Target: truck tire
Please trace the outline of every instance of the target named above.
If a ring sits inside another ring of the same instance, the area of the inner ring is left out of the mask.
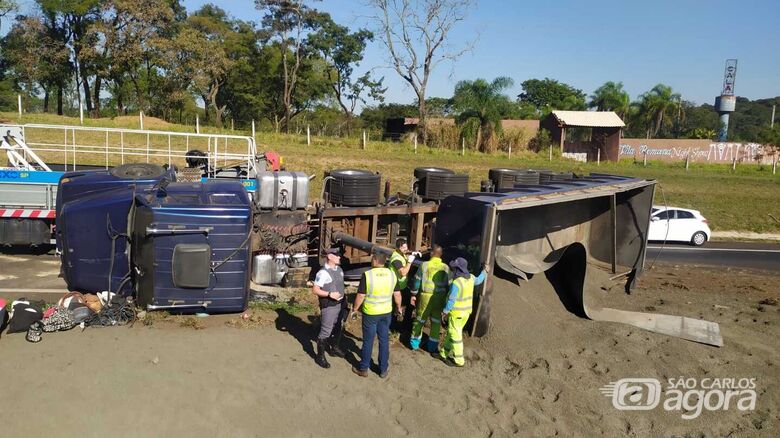
[[[134,163],[130,164],[124,164],[111,169],[110,174],[117,178],[137,180],[140,179],[152,179],[161,177],[167,172],[161,166],[148,163]]]
[[[428,175],[433,175],[454,174],[455,172],[450,169],[434,167],[419,167],[414,169],[414,177],[417,181],[413,184],[413,191],[421,198],[427,198],[423,195],[427,192],[426,185]]]
[[[539,172],[532,170],[523,170],[521,174],[517,175],[515,182],[517,184],[534,185],[538,185],[540,181],[540,176]]]
[[[327,176],[332,177],[327,182],[326,192],[328,195],[328,200],[334,205],[349,207],[376,206],[380,203],[381,181],[381,174],[359,169],[337,169],[329,172]]]
[[[424,182],[418,190],[419,195],[425,200],[441,201],[448,196],[455,195],[462,195],[468,191],[468,186],[469,176],[466,174],[430,173],[424,178]]]
[[[494,189],[498,191],[502,189],[509,189],[513,188],[517,177],[520,173],[520,169],[506,168],[491,168],[488,173],[488,178],[492,181]]]
[[[547,170],[539,170],[539,177],[540,183],[553,183],[557,181],[562,181],[575,178],[572,172],[555,172]]]
[[[489,170],[489,177],[492,182],[497,192],[502,189],[507,190],[511,190],[515,184],[534,185],[539,184],[539,172],[528,169],[494,168]]]
[[[414,169],[414,177],[419,180],[431,173],[443,173],[454,174],[455,172],[449,169],[444,168],[432,167],[419,167]]]
[[[207,154],[197,149],[193,149],[188,151],[185,156],[185,160],[188,168],[203,168],[208,165],[208,161]]]

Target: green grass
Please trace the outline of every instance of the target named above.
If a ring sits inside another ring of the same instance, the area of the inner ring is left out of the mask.
[[[312,313],[314,309],[314,306],[310,304],[292,300],[288,302],[273,302],[251,301],[249,305],[250,309],[261,311],[272,311],[283,310],[290,314]]]
[[[292,135],[258,132],[256,138],[258,150],[274,150],[282,154],[288,169],[303,171],[317,177],[312,181],[311,198],[315,201],[321,194],[323,173],[327,170],[342,168],[362,168],[381,172],[384,179],[390,180],[392,192],[408,192],[411,185],[413,168],[421,166],[433,166],[449,168],[470,174],[470,189],[478,189],[480,180],[486,179],[488,169],[494,167],[510,167],[569,170],[579,173],[602,172],[657,180],[661,184],[656,193],[655,204],[663,204],[662,192],[668,205],[693,208],[701,211],[714,230],[730,230],[779,233],[780,224],[769,215],[780,219],[780,175],[772,175],[771,166],[739,164],[734,172],[729,164],[692,163],[686,172],[683,162],[666,163],[649,161],[647,167],[630,159],[614,163],[579,163],[558,158],[549,161],[546,154],[539,155],[526,150],[513,154],[511,159],[504,153],[488,155],[468,150],[463,157],[458,149],[433,149],[419,145],[416,155],[411,144],[376,141],[369,141],[365,150],[361,148],[359,138],[312,137],[312,146],[307,146],[305,135]],[[130,116],[116,119],[85,119],[86,126],[139,128],[138,116]],[[78,125],[79,119],[42,114],[25,114],[21,123],[69,124]],[[158,129],[182,132],[194,132],[194,127],[171,124],[147,117],[145,125],[146,129]],[[15,123],[19,122],[15,113],[0,113],[0,118]],[[141,148],[145,143],[145,137],[124,140]],[[92,158],[96,164],[103,164],[105,157],[99,153]],[[97,145],[103,144],[105,137],[95,138],[91,141]],[[221,133],[248,134],[240,131],[221,130]],[[213,128],[203,127],[201,132],[220,132]],[[229,144],[231,151],[238,151],[238,144]],[[174,142],[174,148],[183,149],[184,145]],[[206,147],[200,145],[190,143],[189,147]]]

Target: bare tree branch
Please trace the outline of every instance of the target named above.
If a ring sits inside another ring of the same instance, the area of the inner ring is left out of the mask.
[[[389,66],[396,71],[403,80],[407,82],[416,94],[420,119],[419,127],[422,131],[423,142],[427,140],[425,125],[426,114],[425,97],[430,74],[439,64],[446,61],[453,62],[465,53],[473,49],[474,42],[468,42],[465,47],[453,50],[447,46],[451,31],[459,23],[464,20],[469,9],[477,0],[367,0],[369,5],[375,9],[376,14],[372,17],[379,29],[377,33],[389,53]]]

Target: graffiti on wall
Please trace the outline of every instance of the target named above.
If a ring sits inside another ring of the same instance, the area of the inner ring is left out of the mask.
[[[619,154],[622,158],[628,156],[641,157],[645,156],[649,159],[676,160],[685,160],[687,156],[692,161],[722,162],[741,161],[761,161],[766,158],[765,148],[761,144],[753,143],[736,143],[714,142],[709,144],[709,148],[703,147],[652,147],[645,145],[634,146],[627,144],[620,144]]]

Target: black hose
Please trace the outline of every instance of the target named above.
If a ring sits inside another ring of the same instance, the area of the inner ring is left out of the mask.
[[[137,315],[132,301],[127,299],[114,297],[112,300],[111,297],[101,311],[92,315],[84,320],[85,325],[90,326],[102,326],[100,327],[119,325],[123,325],[129,322],[134,322]]]
[[[211,270],[213,273],[219,268],[235,256],[249,241],[251,237],[251,231],[250,231],[244,241],[232,252],[224,259],[212,266]]]
[[[110,219],[110,216],[107,212],[106,216],[107,220],[106,225],[107,232],[111,240],[110,262],[108,280],[108,286],[106,290],[110,293],[112,292],[112,286],[113,272],[115,260],[116,244],[116,240],[121,237],[125,238],[129,241],[129,236],[125,233],[119,233],[114,229]],[[118,293],[121,289],[121,286],[117,291]],[[125,277],[129,276],[129,271],[128,273]]]
[[[658,252],[653,259],[651,263],[649,268],[647,268],[648,271],[652,269],[664,249],[667,242],[668,235],[669,231],[669,221],[668,214],[669,208],[665,196],[662,185],[658,182],[658,186],[661,192],[662,197],[664,205],[666,209],[667,215],[667,220],[666,218],[667,223],[666,232],[660,248]],[[652,213],[651,215],[651,222],[652,220]]]

